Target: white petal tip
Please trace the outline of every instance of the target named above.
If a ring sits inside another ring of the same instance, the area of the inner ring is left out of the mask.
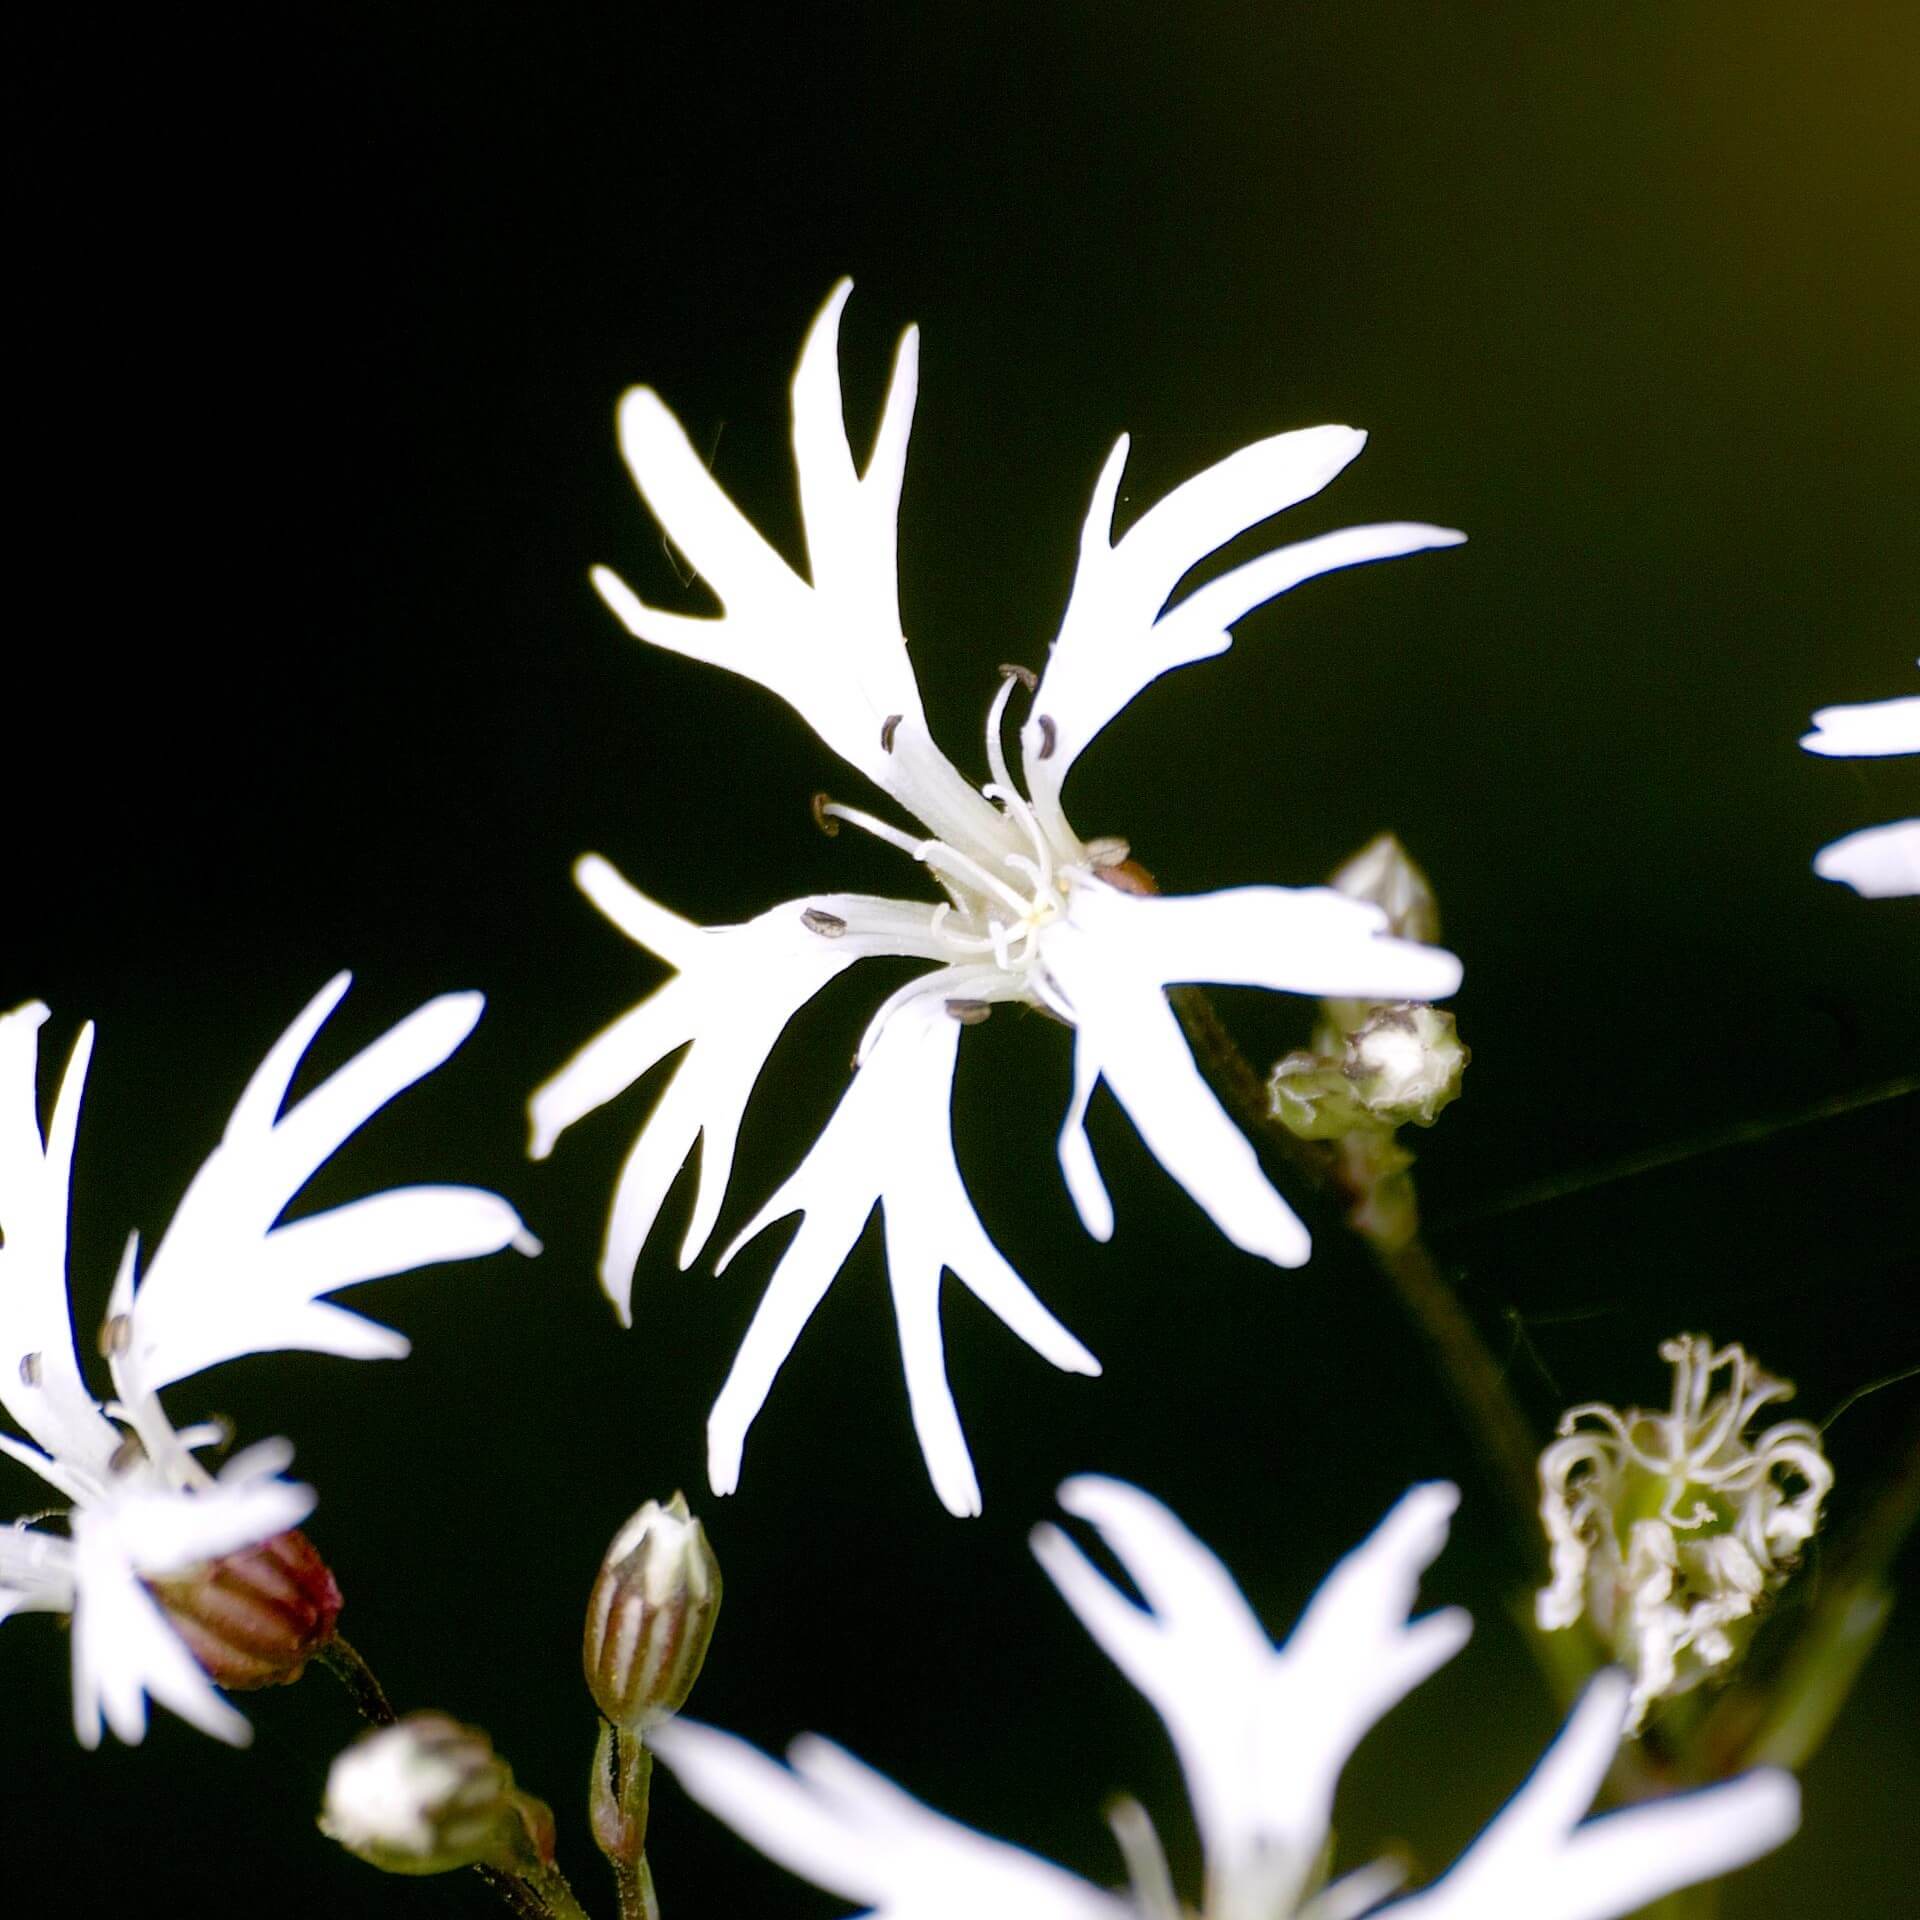
[[[512,1249],[525,1257],[531,1258],[540,1256],[545,1250],[542,1241],[523,1226],[513,1233],[509,1244]]]

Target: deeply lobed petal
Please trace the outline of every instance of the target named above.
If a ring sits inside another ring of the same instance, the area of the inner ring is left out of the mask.
[[[822,1134],[796,1170],[737,1237],[718,1265],[724,1269],[739,1248],[789,1213],[803,1213],[801,1226],[779,1260],[709,1420],[709,1475],[716,1493],[736,1487],[745,1435],[807,1321],[848,1257],[876,1204],[883,1210],[889,1274],[916,1433],[937,1491],[950,1512],[965,1515],[979,1512],[979,1488],[945,1373],[938,1305],[942,1273],[949,1269],[1022,1339],[1064,1370],[1097,1374],[1098,1362],[1036,1298],[986,1235],[962,1183],[952,1147],[949,1105],[959,1034],[934,977],[930,992],[893,1012]]]
[[[1142,515],[1117,544],[1111,540],[1112,519],[1129,444],[1123,435],[1101,472],[1082,531],[1079,559],[1069,603],[1021,736],[1033,801],[1050,824],[1064,828],[1058,793],[1079,753],[1146,685],[1176,667],[1220,653],[1230,645],[1231,628],[1253,608],[1318,574],[1361,563],[1459,543],[1466,537],[1453,530],[1408,523],[1347,529],[1293,546],[1237,568],[1168,610],[1167,600],[1188,571],[1239,534],[1320,491],[1363,448],[1366,436],[1348,427],[1326,426],[1277,435],[1247,447],[1191,478]]]
[[[1129,1920],[1131,1907],[1031,1853],[997,1841],[939,1815],[833,1744],[811,1736],[793,1742],[787,1768],[733,1736],[678,1718],[650,1731],[647,1742],[691,1797],[788,1870],[886,1920],[979,1920],[988,1914],[1011,1920]]]
[[[1119,1481],[1082,1476],[1061,1487],[1062,1507],[1092,1524],[1144,1597],[1144,1609],[1126,1596],[1056,1527],[1036,1528],[1033,1551],[1089,1632],[1161,1714],[1180,1757],[1207,1852],[1209,1879],[1239,1911],[1253,1885],[1280,1912],[1305,1883],[1323,1852],[1339,1773],[1365,1731],[1463,1644],[1470,1624],[1457,1609],[1408,1622],[1420,1575],[1442,1546],[1458,1492],[1444,1483],[1417,1487],[1404,1497],[1368,1541],[1339,1563],[1284,1646],[1276,1651],[1225,1567],[1159,1501]]]
[[[1920,696],[1907,696],[1865,703],[1829,706],[1813,713],[1813,729],[1799,741],[1804,750],[1826,756],[1878,756],[1920,753]]]
[[[116,1311],[129,1312],[130,1342],[115,1368],[140,1393],[152,1392],[225,1359],[256,1351],[302,1349],[365,1357],[398,1356],[408,1350],[402,1336],[317,1297],[338,1288],[430,1263],[475,1257],[507,1247],[538,1251],[513,1208],[498,1196],[466,1188],[425,1187],[390,1191],[281,1228],[274,1225],[285,1207],[343,1142],[398,1093],[443,1063],[467,1037],[483,1009],[480,994],[445,994],[414,1012],[291,1107],[281,1110],[299,1061],[350,983],[344,972],[328,983],[270,1051],[242,1094],[220,1144],[201,1165],[135,1292],[131,1261],[116,1292]]]
[[[543,1158],[566,1127],[619,1094],[678,1047],[692,1043],[635,1140],[621,1172],[604,1242],[600,1280],[624,1324],[630,1321],[633,1271],[669,1189],[698,1141],[702,1159],[693,1212],[680,1252],[680,1266],[690,1266],[710,1237],[724,1199],[745,1108],[773,1047],[797,1011],[856,960],[878,954],[938,955],[927,933],[932,909],[863,896],[821,895],[788,901],[741,925],[702,929],[669,913],[631,885],[605,860],[589,854],[575,866],[581,889],[623,932],[679,969],[674,978],[592,1040],[532,1096],[532,1154]],[[813,929],[819,925],[839,928],[830,938]]]
[[[81,1029],[62,1077],[45,1141],[38,1120],[37,1067],[38,1032],[49,1010],[37,1001],[0,1017],[0,1404],[43,1449],[89,1471],[102,1467],[118,1443],[118,1434],[97,1408],[81,1374],[74,1346],[68,1294],[67,1235],[72,1154],[93,1036],[91,1025]]]
[[[1611,1669],[1595,1678],[1527,1784],[1453,1868],[1435,1885],[1385,1910],[1408,1920],[1605,1920],[1636,1911],[1667,1894],[1730,1872],[1776,1848],[1798,1830],[1799,1788],[1785,1773],[1764,1769],[1736,1780],[1633,1807],[1581,1825],[1615,1755],[1627,1720],[1629,1685],[1626,1675]]]

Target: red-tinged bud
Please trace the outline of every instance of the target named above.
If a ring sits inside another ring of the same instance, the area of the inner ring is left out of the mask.
[[[334,1635],[343,1599],[331,1572],[304,1532],[285,1531],[256,1545],[149,1584],[177,1631],[214,1683],[231,1691],[293,1683]]]
[[[583,1645],[583,1664],[588,1685],[606,1721],[632,1734],[680,1710],[704,1662],[721,1599],[721,1571],[700,1523],[691,1517],[682,1494],[664,1505],[650,1500],[624,1525],[609,1549],[591,1594]]]

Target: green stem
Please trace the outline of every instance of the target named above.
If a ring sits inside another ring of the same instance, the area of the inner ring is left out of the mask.
[[[1269,1167],[1305,1185],[1320,1198],[1339,1205],[1435,1357],[1445,1388],[1479,1449],[1493,1485],[1502,1498],[1515,1547],[1530,1581],[1540,1577],[1542,1546],[1537,1516],[1536,1443],[1532,1428],[1509,1392],[1504,1372],[1417,1230],[1398,1245],[1388,1245],[1355,1222],[1354,1209],[1363,1197],[1343,1175],[1343,1157],[1333,1144],[1298,1139],[1275,1120],[1267,1087],[1240,1051],[1207,995],[1195,986],[1174,988],[1168,995],[1203,1073]]]
[[[395,1724],[397,1716],[381,1683],[360,1654],[344,1637],[336,1633],[315,1657],[345,1688],[355,1709],[364,1720],[377,1728]]]
[[[595,1757],[591,1793],[591,1820],[595,1839],[613,1870],[621,1920],[660,1920],[660,1910],[646,1853],[646,1836],[649,1814],[653,1758],[637,1735],[614,1727],[602,1720]]]

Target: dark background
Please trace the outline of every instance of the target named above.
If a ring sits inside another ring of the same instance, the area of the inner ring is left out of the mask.
[[[926,357],[902,526],[902,599],[933,724],[969,769],[998,660],[1040,661],[1063,601],[1088,488],[1116,431],[1135,434],[1124,517],[1249,439],[1329,419],[1371,428],[1372,448],[1330,491],[1235,551],[1369,518],[1427,518],[1470,530],[1466,549],[1315,583],[1245,622],[1233,653],[1156,687],[1086,759],[1070,799],[1083,832],[1123,831],[1169,887],[1313,880],[1383,824],[1399,828],[1434,874],[1467,976],[1468,1095],[1420,1145],[1434,1238],[1542,1426],[1569,1400],[1663,1398],[1656,1342],[1683,1327],[1747,1341],[1814,1416],[1919,1359],[1920,1114],[1910,1096],[1520,1208],[1516,1194],[1877,1086],[1920,1064],[1919,902],[1865,903],[1808,871],[1821,842],[1915,809],[1920,763],[1816,761],[1794,747],[1815,705],[1911,692],[1920,415],[1915,12],[1903,4],[1013,6],[535,10],[276,8],[221,32],[73,14],[15,40],[10,407],[17,507],[4,726],[10,848],[0,998],[51,1001],[50,1055],[100,1020],[75,1176],[74,1296],[90,1335],[128,1226],[154,1237],[264,1048],[335,967],[359,979],[313,1056],[324,1071],[436,990],[483,986],[492,1009],[463,1055],[358,1136],[310,1189],[315,1206],[409,1179],[470,1178],[514,1196],[548,1253],[384,1281],[350,1298],[416,1339],[405,1366],[257,1357],[171,1391],[172,1412],[294,1437],[356,1640],[399,1699],[481,1721],[562,1818],[562,1857],[590,1904],[611,1908],[581,1813],[593,1718],[577,1677],[578,1616],[603,1542],[642,1497],[687,1487],[726,1566],[727,1607],[695,1710],[767,1744],[819,1727],[952,1813],[1107,1879],[1104,1795],[1139,1793],[1193,1886],[1190,1824],[1160,1728],[1053,1597],[1023,1542],[1070,1470],[1134,1477],[1214,1543],[1276,1631],[1411,1478],[1457,1475],[1467,1502],[1426,1594],[1475,1609],[1475,1643],[1364,1745],[1339,1808],[1346,1862],[1399,1837],[1439,1867],[1516,1786],[1555,1722],[1512,1628],[1498,1512],[1410,1333],[1337,1231],[1296,1276],[1236,1254],[1100,1102],[1093,1129],[1122,1217],[1108,1248],[1081,1235],[1052,1163],[1068,1037],[1009,1019],[967,1037],[955,1108],[958,1149],[989,1230],[1108,1369],[1096,1383],[1056,1375],[953,1288],[950,1362],[988,1500],[971,1524],[940,1511],[912,1445],[876,1246],[864,1244],[805,1336],[751,1438],[741,1495],[706,1495],[701,1425],[781,1240],[681,1276],[675,1198],[619,1333],[592,1277],[604,1204],[657,1079],[525,1163],[525,1093],[660,975],[576,896],[568,866],[591,847],[688,916],[728,921],[806,889],[912,884],[886,850],[815,836],[807,796],[860,787],[770,695],[626,639],[586,584],[604,560],[656,601],[692,607],[616,459],[611,409],[627,383],[656,384],[748,512],[795,551],[784,390],[804,327],[837,275],[856,278],[844,355],[856,433],[869,429],[899,327],[922,322]],[[0,1630],[0,1840],[10,1912],[44,1870],[43,1911],[485,1913],[475,1881],[383,1881],[312,1830],[326,1759],[353,1727],[327,1677],[248,1702],[256,1745],[232,1755],[160,1713],[143,1750],[75,1748],[61,1632],[37,1616]],[[1808,1780],[1805,1834],[1731,1891],[1730,1916],[1891,1913],[1911,1882],[1920,1609],[1910,1601]],[[830,1108],[871,995],[847,981],[794,1024],[753,1109],[718,1246],[789,1168]],[[653,1835],[667,1913],[834,1913],[663,1785]],[[1862,1401],[1832,1431],[1843,1519],[1916,1417],[1913,1381]],[[1223,1003],[1256,1060],[1300,1039],[1306,1006],[1243,993]]]

